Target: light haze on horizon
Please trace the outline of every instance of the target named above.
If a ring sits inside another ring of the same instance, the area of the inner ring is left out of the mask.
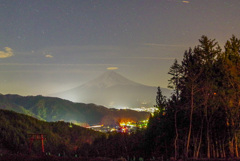
[[[101,1],[93,0],[89,0],[85,1],[81,0],[43,0],[39,1],[31,0],[0,0],[0,83],[0,93],[5,94],[36,95],[46,95],[76,87],[85,83],[97,77],[108,70],[113,70],[131,80],[145,85],[167,87],[170,76],[167,74],[175,59],[181,61],[185,50],[191,47],[198,45],[198,40],[203,34],[212,39],[216,39],[222,46],[233,34],[240,39],[240,16],[239,12],[240,4],[240,0],[190,0],[186,1],[178,0],[134,0],[128,1],[120,0],[116,1],[108,0]]]

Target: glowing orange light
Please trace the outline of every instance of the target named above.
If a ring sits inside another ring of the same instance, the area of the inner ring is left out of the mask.
[[[136,122],[130,119],[125,118],[121,118],[123,119],[119,120],[119,122],[118,122],[120,127],[131,126],[131,124],[136,123]]]

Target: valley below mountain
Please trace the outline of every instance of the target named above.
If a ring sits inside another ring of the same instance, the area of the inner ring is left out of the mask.
[[[25,97],[17,95],[0,95],[0,109],[11,110],[20,113],[35,117],[36,118],[50,122],[61,121],[72,122],[80,125],[81,126],[86,126],[100,124],[108,125],[114,126],[118,124],[119,120],[124,119],[131,120],[136,122],[142,120],[144,120],[148,118],[150,114],[147,112],[139,112],[131,110],[125,110],[109,109],[103,106],[100,106],[93,104],[75,103],[70,101],[52,97],[34,96],[25,96]]]

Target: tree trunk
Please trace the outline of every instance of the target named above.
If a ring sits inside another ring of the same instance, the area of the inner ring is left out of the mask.
[[[193,96],[194,94],[193,90],[193,86],[192,84],[191,91],[191,109],[190,113],[189,128],[187,140],[186,148],[185,157],[188,158],[189,147],[191,134],[192,124],[192,119],[194,104],[194,100]]]
[[[238,148],[238,143],[236,134],[235,132],[234,136],[235,150],[235,157],[239,157]]]
[[[177,109],[175,112],[175,130],[176,134],[174,142],[175,150],[175,160],[177,160],[178,154],[178,134],[177,121]]]
[[[209,124],[207,120],[207,127],[206,128],[208,129],[206,129],[207,143],[207,158],[210,158],[210,142],[209,129]]]
[[[201,131],[199,139],[199,142],[196,155],[196,158],[198,158],[200,150],[202,139],[203,126],[204,116],[202,119],[201,127]]]
[[[216,158],[216,153],[214,143],[212,146],[212,157],[215,158]]]
[[[193,158],[196,158],[197,149],[198,143],[198,134],[195,138],[193,135]]]
[[[219,142],[218,137],[215,141],[215,145],[216,157],[219,158],[220,157],[219,154]]]
[[[168,149],[166,139],[165,142],[165,158],[168,158]]]
[[[234,150],[233,141],[233,137],[229,142],[229,148],[230,156],[233,157],[234,157]]]
[[[225,145],[225,141],[223,139],[221,143],[222,151],[222,155],[223,153],[222,157],[225,158],[226,158],[226,152]]]
[[[224,158],[224,152],[222,146],[222,142],[223,141],[219,140],[219,144],[218,149],[219,156],[220,158]]]

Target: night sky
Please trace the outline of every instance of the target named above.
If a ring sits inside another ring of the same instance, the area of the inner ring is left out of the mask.
[[[45,95],[72,88],[80,85],[98,76],[109,69],[114,69],[120,74],[132,80],[146,85],[167,87],[169,76],[167,73],[175,58],[181,61],[185,50],[198,44],[198,40],[202,35],[206,35],[212,39],[216,39],[222,46],[233,34],[240,39],[240,0],[190,0],[186,1],[178,0],[0,0],[0,93],[5,94],[38,95],[38,94]]]

